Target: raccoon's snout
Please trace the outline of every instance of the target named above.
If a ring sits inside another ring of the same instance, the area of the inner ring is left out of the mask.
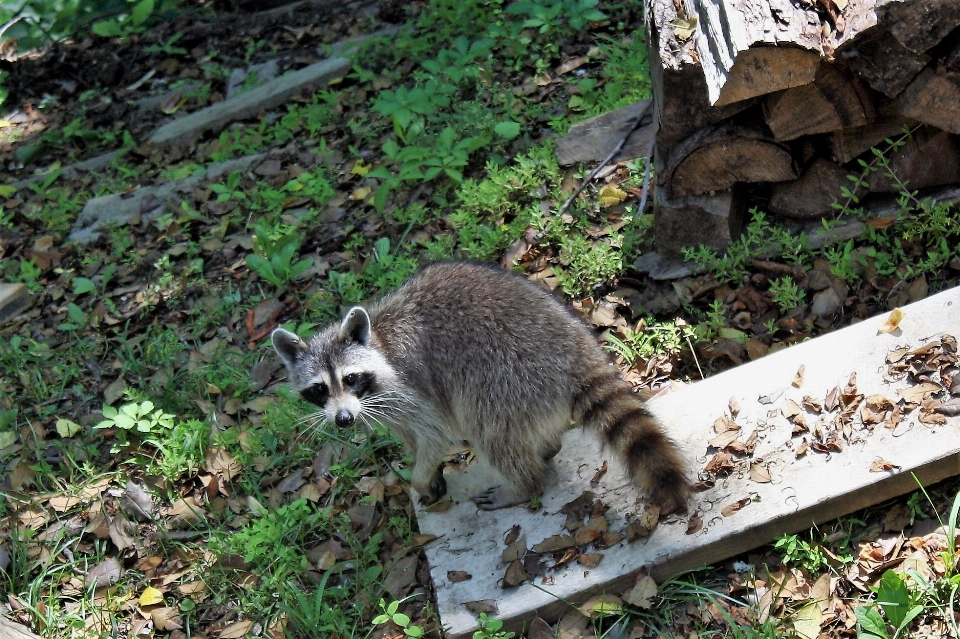
[[[347,410],[341,410],[335,414],[335,422],[337,426],[341,428],[351,426],[355,420],[355,416]]]

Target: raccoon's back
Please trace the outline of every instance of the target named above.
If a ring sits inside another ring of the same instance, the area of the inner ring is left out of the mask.
[[[437,402],[456,402],[467,393],[472,403],[528,403],[536,397],[546,405],[573,396],[584,369],[607,363],[588,328],[551,294],[521,277],[497,267],[469,262],[440,262],[427,266],[373,309],[371,318],[375,333],[389,361],[414,388],[434,395]]]

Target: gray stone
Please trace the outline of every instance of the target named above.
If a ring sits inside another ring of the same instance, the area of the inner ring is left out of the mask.
[[[836,289],[829,287],[815,294],[809,311],[814,315],[825,318],[833,316],[842,307],[842,301]]]
[[[71,232],[67,239],[85,245],[98,239],[106,227],[113,225],[121,225],[137,220],[149,222],[158,218],[182,200],[181,194],[185,193],[194,187],[236,170],[245,170],[264,158],[267,154],[258,154],[226,161],[209,167],[203,175],[193,176],[173,182],[147,187],[140,188],[129,194],[112,194],[92,199],[87,202],[77,219]]]

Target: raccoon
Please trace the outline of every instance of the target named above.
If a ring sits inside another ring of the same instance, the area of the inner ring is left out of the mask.
[[[306,400],[321,408],[323,418],[342,428],[357,421],[377,421],[392,429],[415,454],[412,484],[426,505],[439,499],[447,492],[440,463],[452,446],[468,442],[480,458],[495,467],[503,477],[503,483],[471,497],[480,508],[491,510],[522,503],[540,494],[548,461],[560,451],[562,437],[572,420],[598,429],[604,440],[624,457],[634,481],[649,491],[651,500],[665,513],[684,509],[690,488],[683,456],[629,385],[620,376],[586,324],[548,292],[520,276],[492,265],[461,261],[428,264],[401,287],[367,310],[359,306],[350,309],[341,323],[330,327],[306,341],[279,327],[272,334],[273,345],[287,367],[289,383]]]

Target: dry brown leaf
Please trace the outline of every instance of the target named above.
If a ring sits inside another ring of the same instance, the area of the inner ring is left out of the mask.
[[[904,312],[899,308],[895,308],[891,312],[885,322],[877,329],[877,333],[880,334],[891,333],[897,330],[904,316]]]
[[[781,413],[785,418],[790,419],[800,414],[800,407],[793,399],[786,399],[781,406]]]
[[[575,544],[574,538],[569,535],[555,535],[545,539],[541,542],[533,546],[533,550],[538,553],[544,554],[573,547]]]
[[[728,401],[728,409],[732,417],[735,419],[739,413],[741,409],[738,399],[732,395]]]
[[[735,514],[751,502],[751,497],[747,497],[730,504],[729,504],[721,509],[721,514],[725,517],[729,517]]]
[[[647,609],[651,608],[652,604],[651,600],[655,597],[658,591],[658,587],[655,581],[649,576],[645,575],[639,579],[634,586],[623,595],[623,601],[629,604],[640,608]]]
[[[447,572],[447,577],[450,582],[454,583],[458,583],[472,579],[472,575],[465,571],[459,570],[453,570]]]
[[[517,560],[509,564],[504,574],[503,581],[503,588],[509,588],[518,586],[527,580],[526,572],[521,561]]]
[[[512,543],[508,545],[501,555],[501,561],[504,563],[508,563],[520,559],[527,551],[526,541],[525,537],[520,537]]]
[[[769,483],[771,480],[771,476],[768,469],[760,464],[755,463],[750,465],[750,471],[749,475],[750,479],[758,483]]]
[[[715,437],[708,441],[708,445],[713,448],[724,449],[737,440],[739,433],[737,430],[729,430]]]
[[[603,476],[607,473],[608,469],[608,464],[606,460],[604,460],[600,468],[596,470],[595,474],[590,481],[591,484],[595,484],[599,483]]]
[[[483,613],[499,613],[497,603],[495,599],[484,599],[470,602],[463,602],[463,605],[470,611],[476,614]]]
[[[590,569],[596,568],[604,557],[603,553],[581,553],[577,559],[578,563]]]
[[[687,527],[685,533],[686,535],[694,534],[700,531],[703,527],[703,523],[702,518],[696,515],[692,515],[689,519],[687,523]]]
[[[219,635],[221,639],[239,639],[248,634],[254,623],[252,620],[242,620],[233,623],[224,628]]]
[[[875,459],[871,464],[869,468],[870,472],[884,472],[894,470],[899,470],[900,466],[884,459]]]
[[[802,387],[804,379],[805,365],[801,364],[798,369],[792,382],[792,385],[797,388]]]
[[[165,607],[154,608],[150,613],[151,618],[157,629],[163,632],[168,632],[172,630],[180,629],[183,627],[178,609],[174,607]]]

